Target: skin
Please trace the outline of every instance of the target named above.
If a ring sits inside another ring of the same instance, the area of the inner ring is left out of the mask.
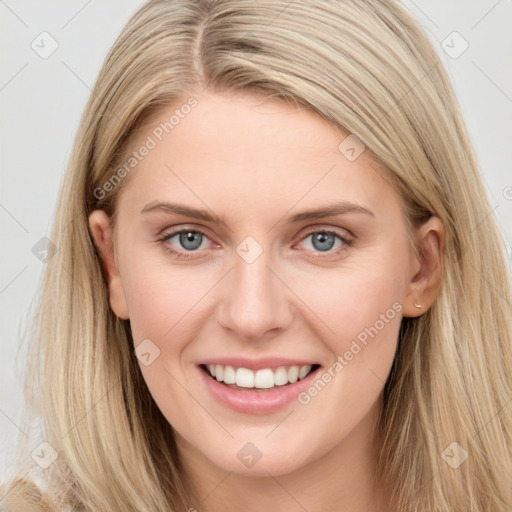
[[[371,512],[390,510],[386,491],[373,483],[376,448],[375,426],[382,406],[382,391],[394,358],[401,317],[422,315],[433,302],[440,287],[444,234],[442,222],[435,217],[414,232],[417,257],[408,238],[400,198],[365,152],[351,162],[337,148],[346,136],[311,111],[246,93],[200,94],[197,106],[143,159],[122,186],[114,230],[103,210],[90,214],[90,228],[108,276],[111,309],[119,318],[130,319],[135,347],[148,337],[161,352],[150,366],[140,365],[147,387],[174,430],[187,478],[200,500],[189,505],[203,511],[259,510]],[[348,350],[358,334],[374,324],[396,302],[403,308],[306,406],[295,401],[274,414],[256,415],[235,412],[216,402],[197,377],[197,363],[206,357],[239,356],[254,358],[269,356],[295,357],[320,363],[326,369]],[[343,200],[357,203],[372,211],[374,216],[357,212],[288,224],[284,220],[294,214]],[[140,213],[152,201],[169,201],[209,210],[225,220],[221,225],[160,211]],[[160,242],[158,236],[172,227],[204,230],[201,247],[187,251],[193,257],[181,260],[165,249],[166,245],[187,254],[177,235]],[[166,120],[183,101],[156,113],[132,143],[138,149],[156,125]],[[264,251],[252,264],[240,257],[235,249],[247,236],[251,235]],[[323,252],[309,234],[330,228],[342,236],[354,235],[350,247],[335,237]],[[236,454],[249,441],[263,454],[255,465],[247,469]]]

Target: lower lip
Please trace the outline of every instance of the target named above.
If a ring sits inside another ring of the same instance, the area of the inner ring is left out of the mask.
[[[299,394],[305,390],[311,383],[320,368],[310,373],[303,379],[291,384],[273,389],[257,391],[245,390],[239,390],[231,388],[213,378],[200,367],[198,367],[201,377],[214,398],[222,404],[238,412],[257,415],[262,414],[267,414],[278,411],[295,400]]]

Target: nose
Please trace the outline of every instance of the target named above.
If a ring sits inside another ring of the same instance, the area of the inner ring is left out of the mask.
[[[291,324],[293,316],[293,304],[291,299],[293,294],[285,284],[284,280],[272,266],[270,259],[265,251],[254,261],[249,263],[235,253],[234,258],[234,268],[224,280],[222,298],[217,311],[217,320],[221,326],[234,332],[240,337],[249,340],[259,340],[272,331],[276,334]]]

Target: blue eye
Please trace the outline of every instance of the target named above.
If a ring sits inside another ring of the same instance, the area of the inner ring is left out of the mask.
[[[319,252],[328,252],[335,253],[344,246],[352,246],[353,240],[334,231],[326,230],[311,231],[303,240],[311,239],[312,250]],[[338,250],[331,251],[336,243],[336,239],[340,241],[340,242],[336,248]]]
[[[202,231],[197,229],[182,229],[164,233],[158,241],[162,243],[165,250],[169,251],[173,256],[184,259],[198,256],[193,254],[200,250],[205,239],[209,240],[208,236]],[[306,235],[301,239],[302,242],[311,238],[311,251],[319,253],[329,253],[326,255],[333,255],[352,245],[353,239],[332,230],[318,230],[312,231]],[[176,242],[170,243],[175,237],[180,247],[176,247]],[[337,239],[339,244],[335,247]],[[323,257],[317,255],[316,257]]]
[[[164,242],[164,248],[180,258],[186,258],[193,257],[193,254],[186,254],[188,253],[192,253],[196,251],[200,248],[204,238],[207,238],[206,234],[196,229],[182,229],[182,230],[166,233],[159,241]],[[176,237],[184,251],[174,249],[170,242],[174,238]]]
[[[201,244],[202,240],[203,234],[195,231],[182,231],[169,238],[169,240],[177,236],[179,237],[178,239],[181,245],[188,250],[195,250],[199,248]]]
[[[310,234],[313,247],[317,250],[322,252],[330,250],[334,245],[336,241],[334,234],[322,232],[318,232],[316,233]]]

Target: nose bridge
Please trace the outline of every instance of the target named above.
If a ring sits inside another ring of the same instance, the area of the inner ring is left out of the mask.
[[[262,246],[256,246],[254,239],[240,243],[237,248],[233,263],[233,270],[226,284],[226,288],[218,318],[220,323],[225,327],[237,332],[241,337],[252,339],[261,338],[267,331],[285,327],[291,320],[292,315],[287,290],[271,270],[272,262],[270,251],[264,251]]]

